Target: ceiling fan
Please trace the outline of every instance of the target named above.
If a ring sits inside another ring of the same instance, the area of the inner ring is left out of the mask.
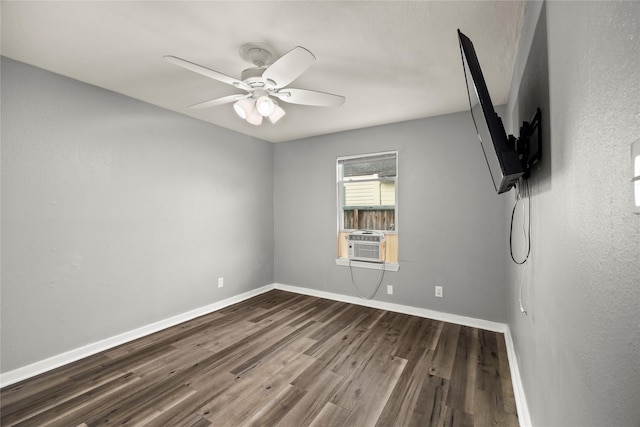
[[[231,95],[207,101],[189,106],[193,108],[206,108],[234,102],[234,110],[241,118],[254,125],[261,125],[263,117],[267,117],[274,124],[286,114],[283,108],[278,104],[277,100],[300,105],[337,107],[344,103],[345,97],[328,93],[305,89],[290,88],[286,86],[302,74],[317,59],[310,51],[300,46],[294,48],[274,61],[275,51],[271,46],[260,43],[247,43],[240,48],[240,56],[255,67],[243,70],[240,80],[219,72],[186,60],[170,55],[163,57],[166,61],[205,76],[233,86],[247,93]]]

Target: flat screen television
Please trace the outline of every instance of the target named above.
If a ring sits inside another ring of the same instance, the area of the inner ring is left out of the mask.
[[[511,135],[507,136],[501,119],[495,111],[479,63],[473,44],[468,37],[458,30],[458,35],[465,77],[471,113],[489,171],[495,188],[498,194],[506,192],[515,186],[519,180],[528,178],[531,166],[539,157],[539,143],[536,144],[536,153],[530,153],[529,137],[538,127],[540,116],[538,109],[531,124],[524,121],[519,139]]]

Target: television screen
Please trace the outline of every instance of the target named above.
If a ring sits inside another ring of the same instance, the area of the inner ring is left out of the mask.
[[[502,121],[495,111],[472,43],[468,37],[458,30],[459,41],[471,113],[489,171],[493,181],[494,187],[498,194],[509,191],[524,174],[524,168],[515,147],[515,137],[507,137]]]

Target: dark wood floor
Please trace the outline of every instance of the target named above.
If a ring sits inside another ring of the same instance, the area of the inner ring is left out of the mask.
[[[271,425],[288,426],[517,426],[518,422],[503,334],[396,313],[290,293],[276,290],[99,354],[3,389],[0,394],[1,422],[2,426],[23,425],[97,426],[102,425],[209,426]]]

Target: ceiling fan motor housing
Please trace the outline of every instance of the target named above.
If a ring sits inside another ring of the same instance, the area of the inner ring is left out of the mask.
[[[241,75],[241,80],[248,84],[251,88],[256,89],[261,89],[259,88],[270,90],[275,89],[275,82],[267,79],[263,79],[262,76],[266,68],[248,68],[243,71]]]

